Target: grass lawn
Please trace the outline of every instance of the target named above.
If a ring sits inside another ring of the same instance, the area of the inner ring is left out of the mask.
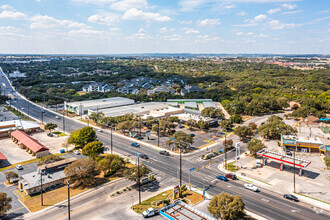
[[[227,170],[233,172],[235,172],[240,169],[240,168],[235,165],[236,163],[236,161],[234,161],[227,164]]]
[[[161,193],[155,196],[141,202],[141,204],[137,204],[133,206],[133,210],[137,213],[141,214],[142,212],[151,207],[156,208],[161,208],[165,206],[163,204],[157,205],[159,206],[156,205],[157,201],[163,200],[166,199],[173,199],[173,191],[172,189]],[[189,190],[184,193],[184,198],[188,204],[192,206],[203,200],[203,198],[201,194],[191,191],[190,192]]]
[[[57,135],[60,136],[66,136],[68,135],[64,133],[59,131],[53,131],[52,133]]]
[[[49,206],[51,206],[59,202],[63,201],[67,199],[67,188],[65,187],[61,187],[63,188],[56,189],[49,192],[43,194],[43,200],[44,206],[41,206],[41,195],[32,196],[26,196],[19,199],[25,205],[26,205],[31,212],[35,212],[45,208]],[[72,197],[87,190],[88,190],[88,188],[82,189],[72,189],[71,187],[70,192],[70,197]]]

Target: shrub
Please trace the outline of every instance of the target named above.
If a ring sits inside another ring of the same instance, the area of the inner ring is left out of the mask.
[[[151,180],[155,180],[155,176],[153,175],[152,175],[148,178]]]
[[[124,193],[126,190],[127,189],[123,189]]]
[[[203,155],[205,154],[201,155],[201,159],[203,159],[205,155]]]
[[[118,191],[115,192],[118,194],[120,194],[120,192]]]

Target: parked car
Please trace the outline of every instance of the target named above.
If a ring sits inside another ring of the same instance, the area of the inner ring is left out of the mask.
[[[219,180],[226,181],[228,181],[228,178],[224,176],[216,176]]]
[[[102,129],[98,129],[98,132],[102,133],[104,131]]]
[[[237,179],[236,174],[232,173],[228,173],[225,175],[228,179],[229,178],[233,180]]]
[[[143,217],[146,218],[154,216],[159,214],[159,211],[152,208],[148,208],[146,211],[142,212]]]
[[[140,147],[140,146],[137,142],[133,142],[132,144],[131,142],[131,146],[136,147]]]
[[[258,192],[258,187],[255,186],[251,184],[244,184],[244,186],[245,188],[250,190],[254,192]]]
[[[299,202],[299,199],[295,196],[291,194],[284,194],[283,197],[290,200],[294,201]]]
[[[286,150],[286,155],[291,156],[292,156],[292,152],[290,150]]]
[[[165,150],[163,150],[159,152],[161,155],[170,156],[170,153]]]
[[[192,137],[195,137],[195,134],[192,133],[188,134]]]
[[[18,170],[22,170],[23,168],[23,166],[19,164],[14,167]]]
[[[139,136],[136,137],[136,139],[140,140],[145,139],[143,137],[139,135]]]
[[[56,115],[55,117],[56,119],[60,119],[60,117]]]
[[[76,150],[72,152],[75,154],[78,155],[82,154],[79,152],[81,151]]]
[[[24,110],[26,108],[22,107],[21,110]]]
[[[178,128],[184,128],[184,125],[180,124],[179,123]]]

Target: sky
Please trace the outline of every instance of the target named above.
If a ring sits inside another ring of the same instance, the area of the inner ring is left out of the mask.
[[[299,54],[330,54],[330,0],[0,0],[0,54],[125,54],[148,53],[225,53],[229,54],[246,53]]]

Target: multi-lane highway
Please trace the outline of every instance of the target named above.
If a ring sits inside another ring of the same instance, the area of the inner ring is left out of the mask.
[[[247,210],[270,219],[329,219],[330,217],[321,212],[317,212],[309,205],[302,203],[296,203],[283,199],[281,195],[261,189],[261,193],[256,193],[246,190],[243,186],[244,182],[239,180],[226,182],[226,183],[216,180],[215,176],[221,173],[215,166],[202,169],[192,175],[191,182],[194,187],[201,188],[206,187],[208,193],[215,195],[222,192],[226,192],[242,196],[244,202]],[[130,146],[131,141],[119,135],[113,135],[113,141],[114,151],[134,159],[136,152],[144,153],[151,158],[151,163],[145,162],[155,172],[160,171],[171,177],[177,178],[178,174],[179,161],[177,156],[167,157],[159,154],[157,150],[149,146],[143,144],[137,149]],[[6,87],[5,92],[7,95],[12,94],[17,100],[10,100],[10,104],[21,111],[45,123],[49,122],[57,124],[59,129],[63,129],[65,125],[65,129],[66,133],[86,126],[72,119],[66,118],[63,120],[62,116],[41,107],[28,101],[19,95],[11,86],[0,68],[0,84],[4,83]],[[202,162],[199,159],[202,153],[198,152],[183,156],[183,182],[188,183],[188,164],[192,167],[200,167]],[[106,145],[110,146],[110,136],[108,132],[98,132],[98,139]],[[222,161],[222,158],[216,158],[213,163]],[[228,155],[229,159],[235,155],[233,153]],[[60,119],[56,118],[57,115]]]

